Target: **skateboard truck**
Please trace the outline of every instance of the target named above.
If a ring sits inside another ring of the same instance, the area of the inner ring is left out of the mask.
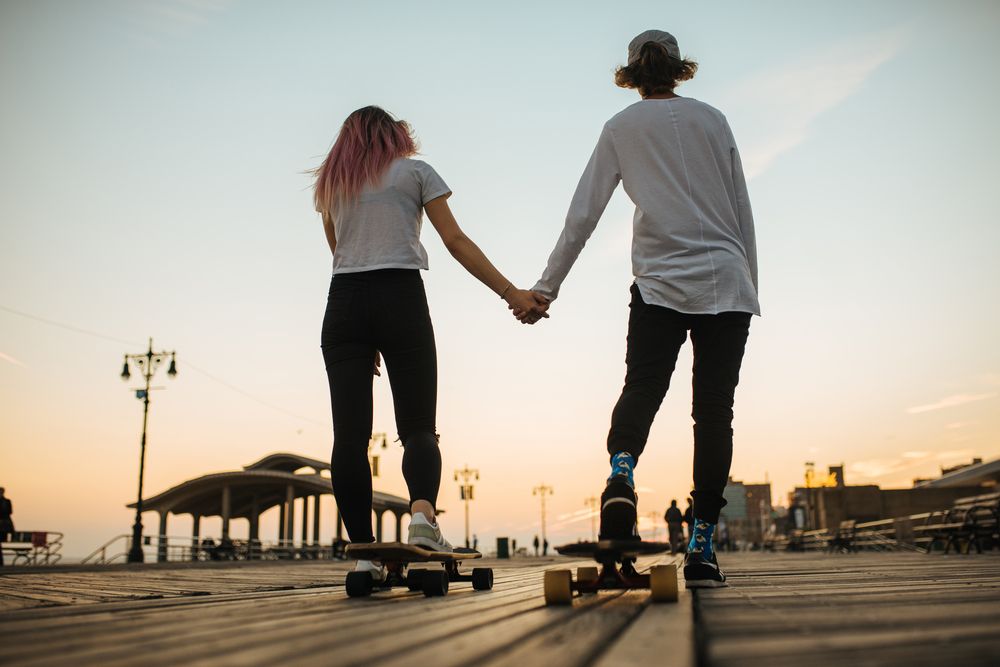
[[[658,543],[636,542],[603,541],[596,543],[580,543],[558,547],[557,551],[564,555],[591,555],[602,567],[583,567],[577,568],[575,581],[570,569],[548,570],[544,576],[544,592],[546,605],[564,605],[572,603],[573,593],[590,594],[603,590],[649,589],[654,602],[677,602],[679,594],[676,564],[654,565],[648,574],[639,574],[634,566],[638,555],[662,552],[670,547]]]
[[[459,565],[462,560],[481,558],[481,554],[475,551],[458,549],[454,552],[435,552],[415,546],[398,543],[351,544],[347,549],[348,557],[380,561],[386,568],[386,579],[376,582],[368,571],[348,572],[346,579],[346,591],[349,597],[365,597],[376,591],[389,590],[394,587],[406,587],[411,591],[421,591],[428,597],[447,595],[450,582],[471,582],[475,590],[491,590],[493,586],[493,570],[489,568],[473,568],[470,574],[460,572]],[[409,568],[410,563],[441,562],[443,569]]]

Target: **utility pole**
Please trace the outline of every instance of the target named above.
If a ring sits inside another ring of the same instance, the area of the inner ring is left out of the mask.
[[[170,362],[167,373],[170,378],[176,377],[177,373],[175,355],[175,351],[153,352],[153,339],[150,338],[147,352],[139,354],[125,354],[121,377],[126,383],[131,377],[129,366],[130,362],[136,366],[144,378],[145,383],[144,388],[135,390],[136,397],[143,401],[143,426],[141,440],[140,461],[137,504],[131,544],[127,559],[128,563],[141,563],[145,560],[142,548],[142,527],[144,463],[146,447],[148,414],[150,400],[151,380],[157,369],[170,356]]]
[[[460,470],[456,470],[454,474],[454,479],[457,483],[461,476],[460,499],[464,501],[465,515],[465,544],[466,548],[470,548],[470,522],[469,518],[470,510],[469,503],[474,499],[473,494],[474,486],[468,482],[472,479],[479,480],[479,471],[476,469],[470,469],[466,463],[464,468]]]
[[[585,499],[584,504],[590,509],[590,513],[592,532],[592,541],[597,542],[597,527],[598,505],[599,501],[597,497],[592,496]]]
[[[548,486],[543,483],[543,484],[532,489],[532,494],[540,496],[541,506],[541,532],[543,545],[547,541],[546,532],[546,496],[554,494],[554,489],[550,486]]]

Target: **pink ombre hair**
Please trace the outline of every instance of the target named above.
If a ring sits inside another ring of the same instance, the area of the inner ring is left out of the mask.
[[[315,170],[314,200],[317,210],[331,212],[343,204],[354,200],[366,186],[377,181],[395,159],[416,154],[417,146],[408,123],[396,119],[382,108],[375,106],[367,106],[351,113],[344,122],[334,144],[322,165]]]

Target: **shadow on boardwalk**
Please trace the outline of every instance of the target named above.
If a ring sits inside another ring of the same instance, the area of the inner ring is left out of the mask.
[[[0,663],[7,665],[255,665],[259,664],[390,665],[681,665],[841,665],[1000,664],[997,620],[1000,616],[1000,556],[940,556],[904,554],[726,554],[723,561],[731,574],[732,588],[682,594],[680,604],[650,604],[647,592],[606,593],[576,599],[572,608],[545,608],[542,596],[542,571],[591,563],[555,558],[491,562],[497,573],[493,592],[477,592],[457,583],[446,598],[427,598],[403,589],[361,600],[347,599],[343,586],[348,562],[291,562],[144,567],[66,568],[30,571],[5,570],[0,576]]]

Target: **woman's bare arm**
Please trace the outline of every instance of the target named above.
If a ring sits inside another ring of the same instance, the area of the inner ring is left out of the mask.
[[[467,271],[505,300],[512,309],[522,311],[525,316],[517,318],[524,322],[531,312],[548,317],[544,312],[548,307],[548,301],[528,290],[517,289],[490,261],[476,244],[461,230],[448,205],[446,195],[425,203],[425,209],[431,222],[451,254]]]
[[[334,254],[336,250],[337,241],[333,222],[329,212],[322,212],[322,218],[325,235],[332,254]]]

